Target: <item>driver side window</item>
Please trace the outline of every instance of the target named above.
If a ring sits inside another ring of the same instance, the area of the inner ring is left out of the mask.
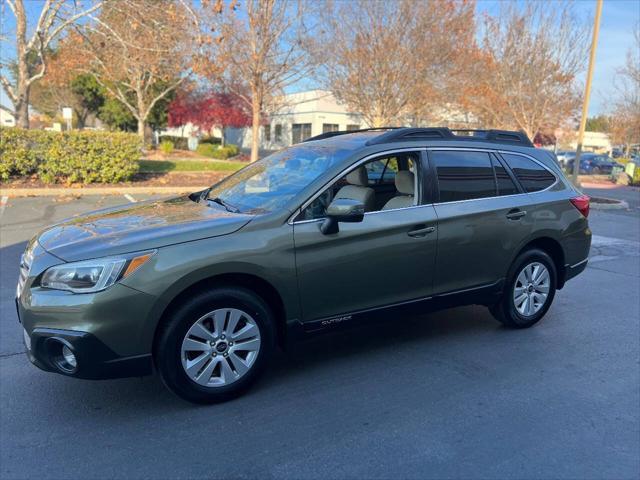
[[[302,211],[296,220],[311,220],[325,217],[327,208],[332,201],[337,198],[345,198],[355,200],[363,204],[366,212],[371,212],[401,208],[405,208],[416,204],[418,188],[417,175],[419,152],[403,152],[376,158],[352,170],[325,189],[317,198]]]

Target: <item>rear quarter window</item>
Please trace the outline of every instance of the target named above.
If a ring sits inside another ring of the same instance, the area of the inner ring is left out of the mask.
[[[556,179],[555,175],[538,163],[526,157],[520,155],[508,154],[502,153],[502,156],[526,192],[530,193],[540,191],[549,187],[555,183]]]

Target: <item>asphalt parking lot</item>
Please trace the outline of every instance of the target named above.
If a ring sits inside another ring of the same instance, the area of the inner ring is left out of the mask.
[[[512,331],[502,328],[483,307],[465,307],[412,318],[392,318],[375,328],[325,336],[301,346],[295,353],[279,355],[263,380],[248,395],[227,404],[199,408],[184,402],[166,391],[157,377],[102,381],[81,381],[39,371],[26,360],[13,302],[19,257],[28,239],[44,226],[79,212],[137,200],[123,196],[3,199],[0,210],[0,478],[37,478],[550,478],[637,479],[640,475],[640,190],[622,187],[605,195],[629,197],[629,210],[593,211],[589,217],[595,240],[588,269],[559,292],[546,318],[531,330]]]

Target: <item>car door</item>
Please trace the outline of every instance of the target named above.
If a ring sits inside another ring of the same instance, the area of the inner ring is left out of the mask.
[[[533,229],[533,219],[527,210],[530,200],[498,157],[488,151],[465,149],[431,149],[429,155],[433,174],[437,181],[438,191],[435,209],[438,219],[438,252],[434,285],[434,294],[452,292],[494,284],[505,276],[514,252]]]
[[[387,306],[411,300],[427,297],[431,295],[437,239],[436,216],[433,205],[419,205],[422,191],[422,174],[426,170],[420,165],[427,159],[419,152],[415,152],[420,166],[416,184],[418,194],[413,206],[405,208],[367,212],[360,223],[339,223],[339,233],[327,235],[321,233],[319,228],[323,218],[293,222],[296,264],[300,301],[304,322],[334,317],[373,308]]]

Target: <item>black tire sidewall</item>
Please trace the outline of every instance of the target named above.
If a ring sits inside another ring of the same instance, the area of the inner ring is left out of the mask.
[[[508,275],[501,307],[504,317],[499,320],[511,327],[518,328],[525,328],[531,326],[539,321],[546,313],[550,307],[554,299],[557,285],[557,270],[551,257],[544,251],[537,249],[532,249],[523,253],[516,258]],[[514,303],[513,292],[517,279],[518,275],[525,266],[534,262],[542,263],[548,269],[550,276],[550,288],[546,303],[541,310],[532,316],[524,316],[519,313]]]
[[[241,288],[221,288],[203,292],[186,301],[171,313],[159,333],[154,354],[156,366],[165,385],[172,391],[184,399],[197,403],[216,403],[234,398],[244,392],[260,375],[265,368],[271,356],[275,341],[275,332],[273,316],[269,308],[261,298],[249,291]],[[237,308],[252,316],[260,330],[261,342],[259,354],[250,370],[240,379],[228,385],[219,387],[204,387],[196,383],[187,376],[181,364],[181,347],[184,337],[191,326],[204,315],[219,308]]]

